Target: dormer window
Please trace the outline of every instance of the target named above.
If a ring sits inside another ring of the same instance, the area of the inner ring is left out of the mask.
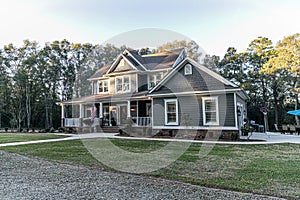
[[[184,75],[191,75],[192,73],[192,65],[190,64],[186,64],[184,68]]]
[[[150,74],[149,76],[148,85],[148,89],[150,89],[154,87],[161,81],[163,77],[163,73],[161,72],[162,73]]]
[[[109,91],[109,81],[107,80],[101,81],[103,80],[99,81],[98,82],[98,93],[108,93]]]

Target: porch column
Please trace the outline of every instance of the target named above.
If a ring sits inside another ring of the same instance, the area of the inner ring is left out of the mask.
[[[64,104],[61,104],[61,127],[64,127],[64,121],[65,115],[64,108]]]
[[[79,126],[82,127],[83,125],[83,108],[82,104],[79,104]]]
[[[99,109],[99,118],[103,118],[103,104],[104,103],[100,102]]]
[[[130,105],[130,101],[131,100],[127,101],[127,118],[130,118],[131,116],[130,108],[131,104]]]
[[[83,108],[82,104],[79,104],[79,118],[83,118],[83,113],[82,110],[83,112],[82,108]]]

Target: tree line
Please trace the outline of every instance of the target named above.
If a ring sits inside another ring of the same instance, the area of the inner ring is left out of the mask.
[[[47,128],[54,127],[56,128],[60,126],[60,108],[56,102],[72,99],[71,98],[90,95],[90,84],[87,79],[93,74],[95,70],[105,65],[116,57],[125,47],[118,48],[109,44],[102,46],[103,45],[82,44],[72,43],[66,40],[49,43],[42,47],[35,41],[25,40],[21,47],[17,47],[12,44],[5,45],[0,51],[0,128],[6,127],[19,129],[24,128],[28,129],[35,128]]]
[[[268,110],[266,118],[267,124],[267,131],[270,124],[270,129],[274,129],[274,124],[296,124],[300,126],[299,117],[285,114],[290,110],[299,109],[299,97],[300,87],[299,83],[300,75],[300,34],[297,33],[293,35],[285,37],[274,45],[272,41],[265,37],[259,37],[250,42],[249,46],[245,52],[237,52],[237,48],[229,47],[223,58],[216,56],[211,56],[207,55],[204,59],[204,64],[216,71],[226,78],[232,81],[244,89],[250,97],[248,104],[248,118],[254,120],[258,123],[263,124],[263,115],[259,110],[264,107]]]
[[[87,79],[98,69],[113,61],[127,46],[117,47],[110,44],[100,45],[72,43],[66,40],[47,43],[43,46],[34,41],[25,40],[21,47],[17,47],[12,44],[5,45],[0,51],[0,128],[8,127],[13,128],[47,128],[60,126],[60,108],[57,102],[83,96],[90,95],[90,84]],[[179,48],[186,48],[189,56],[242,87],[250,97],[248,104],[248,117],[263,125],[263,115],[258,111],[263,107],[268,109],[268,121],[271,126],[275,123],[279,124],[299,122],[298,118],[286,115],[287,110],[299,109],[299,93],[300,51],[299,47],[300,35],[296,34],[284,38],[274,46],[271,40],[262,36],[250,42],[248,49],[244,52],[238,52],[236,48],[230,46],[222,58],[214,55],[204,55],[198,45],[192,41],[172,41],[154,49],[144,48],[137,51],[140,55]]]

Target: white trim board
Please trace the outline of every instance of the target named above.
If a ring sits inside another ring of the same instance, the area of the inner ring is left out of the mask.
[[[183,130],[181,129],[194,130],[239,130],[235,127],[233,127],[229,126],[231,127],[217,126],[212,126],[208,127],[204,126],[152,126],[153,129],[178,129]]]
[[[210,94],[224,94],[237,92],[242,90],[241,88],[238,88],[234,89],[227,89],[219,90],[203,91],[196,91],[184,92],[174,93],[158,94],[149,94],[146,96],[156,97],[156,96],[160,97],[169,96],[181,96],[195,94],[195,95],[200,94],[198,95],[203,94],[201,95]]]

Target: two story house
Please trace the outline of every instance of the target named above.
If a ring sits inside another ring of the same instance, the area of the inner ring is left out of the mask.
[[[92,117],[94,126],[101,125],[101,127],[121,127],[127,124],[129,119],[133,126],[138,127],[149,127],[154,130],[179,130],[181,129],[203,131],[213,130],[220,131],[239,131],[244,119],[246,115],[246,104],[247,96],[243,90],[231,82],[188,57],[185,49],[176,49],[178,50],[169,51],[146,55],[140,55],[134,51],[126,50],[121,54],[110,64],[101,68],[92,75],[89,79],[92,86],[92,95],[73,99],[69,101],[61,102],[62,112],[62,127],[86,127],[85,120]],[[66,117],[64,111],[66,106],[72,106],[72,117]]]

